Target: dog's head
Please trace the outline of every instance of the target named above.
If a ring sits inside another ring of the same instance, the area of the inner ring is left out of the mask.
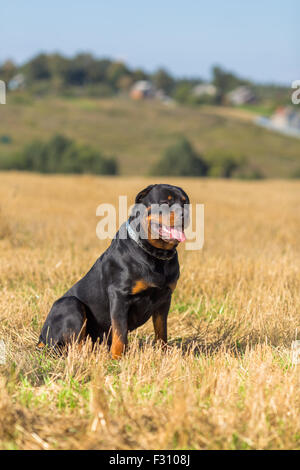
[[[177,246],[179,242],[185,241],[185,237],[184,230],[187,226],[189,222],[189,199],[186,193],[179,187],[166,184],[157,184],[149,186],[138,193],[135,200],[136,205],[142,205],[143,210],[139,212],[141,218],[140,223],[143,236],[152,245],[157,248],[170,250]]]

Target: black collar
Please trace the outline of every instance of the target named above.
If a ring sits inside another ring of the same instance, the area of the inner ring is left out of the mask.
[[[153,247],[148,243],[146,244],[131,227],[130,224],[129,220],[127,220],[126,225],[127,232],[130,238],[135,241],[138,245],[140,247],[151,256],[163,260],[171,260],[175,255],[177,252],[175,247],[171,250],[166,250]]]

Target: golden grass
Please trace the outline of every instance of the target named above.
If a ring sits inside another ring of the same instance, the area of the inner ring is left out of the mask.
[[[34,348],[43,321],[53,301],[85,273],[109,243],[96,238],[96,207],[102,202],[117,203],[118,194],[127,194],[131,204],[137,191],[150,183],[146,179],[46,176],[2,172],[0,179],[1,324],[0,338],[6,342],[7,363],[0,366],[0,448],[8,449],[300,449],[300,368],[291,363],[290,343],[297,335],[300,324],[299,236],[300,230],[299,210],[300,184],[295,181],[242,182],[214,180],[173,179],[166,182],[182,185],[194,202],[205,203],[205,244],[202,252],[187,252],[180,248],[181,278],[175,292],[169,317],[169,349],[166,353],[154,345],[151,321],[131,335],[129,351],[119,362],[112,360],[103,345],[93,352],[88,342],[80,352],[74,344],[66,356],[54,358]]]

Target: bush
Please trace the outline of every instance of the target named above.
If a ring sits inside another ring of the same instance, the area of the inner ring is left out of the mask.
[[[192,94],[193,85],[191,83],[187,82],[181,82],[176,85],[176,86],[172,95],[173,98],[180,103],[185,104],[189,104],[191,100]]]
[[[5,135],[1,135],[0,138],[0,143],[3,144],[11,144],[12,140],[11,136],[9,135],[3,134]]]
[[[94,97],[105,98],[113,96],[114,92],[114,90],[111,85],[103,83],[99,83],[101,84],[93,84],[86,87],[86,94],[89,96]]]
[[[206,158],[210,167],[208,175],[212,177],[232,178],[247,179],[260,179],[264,178],[264,175],[260,169],[250,164],[246,158],[240,154],[236,154],[222,150],[217,150],[206,153]]]
[[[300,178],[300,168],[299,168],[295,170],[291,173],[291,178],[295,178],[296,179]]]
[[[166,149],[162,159],[155,164],[151,171],[151,175],[172,176],[206,176],[208,169],[208,165],[196,152],[188,141],[184,137],[176,144]]]
[[[151,175],[162,176],[207,176],[219,178],[262,179],[264,176],[260,169],[255,167],[248,163],[247,159],[243,156],[222,150],[212,151],[208,152],[204,158],[197,153],[187,139],[183,138],[174,145],[166,149],[162,158],[155,164],[150,173]]]
[[[264,173],[258,168],[254,166],[246,164],[242,167],[237,169],[238,170],[234,173],[234,177],[239,179],[252,180],[264,179],[265,177]]]
[[[245,165],[246,159],[242,156],[234,154],[233,153],[221,150],[216,150],[207,152],[205,157],[209,165],[208,175],[212,177],[217,177],[228,178],[233,177],[237,169],[241,168]]]
[[[87,173],[113,175],[118,173],[117,163],[115,159],[105,157],[99,152],[85,145],[78,145],[73,140],[60,135],[56,135],[47,142],[34,141],[25,147],[22,152],[9,159],[1,160],[0,165],[3,169],[13,169],[31,171],[35,171],[43,173]]]

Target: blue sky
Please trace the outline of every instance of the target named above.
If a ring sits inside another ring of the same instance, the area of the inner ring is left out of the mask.
[[[196,0],[154,0],[150,1],[124,0],[52,0],[48,2],[33,0],[15,0],[0,3],[0,62],[10,57],[20,63],[41,51],[51,52],[58,51],[68,55],[81,51],[91,52],[100,57],[104,56],[123,60],[133,67],[140,66],[151,72],[161,65],[177,76],[198,76],[209,79],[212,64],[218,64],[247,78],[265,82],[289,83],[293,80],[300,79],[299,33],[300,4],[299,0],[254,0],[250,1],[232,0],[212,0],[208,1]]]

